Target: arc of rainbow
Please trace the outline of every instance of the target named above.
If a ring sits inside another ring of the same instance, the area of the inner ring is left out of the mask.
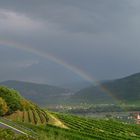
[[[118,102],[116,103],[120,103],[120,100],[116,97],[105,87],[100,84],[100,82],[94,79],[86,73],[80,69],[75,66],[69,64],[63,60],[54,56],[50,53],[41,51],[32,47],[28,46],[22,45],[16,42],[4,40],[0,40],[0,44],[2,45],[6,45],[6,46],[15,48],[31,53],[49,60],[63,66],[74,73],[78,75],[87,81],[88,81],[94,85],[96,85],[100,87],[101,91],[105,92],[106,93],[114,99],[116,99],[114,100]]]
[[[91,76],[88,75],[83,71],[74,66],[67,63],[63,60],[59,58],[58,58],[50,53],[42,51],[39,50],[32,47],[23,45],[10,41],[6,41],[0,40],[0,44],[3,45],[4,45],[15,48],[31,53],[44,58],[49,59],[49,60],[54,62],[65,67],[66,68],[71,71],[82,77],[84,79],[94,84],[97,84],[97,82],[94,82],[96,81],[92,79]]]

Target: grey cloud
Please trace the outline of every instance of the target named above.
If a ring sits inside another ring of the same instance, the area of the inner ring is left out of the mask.
[[[63,0],[58,2],[57,0],[50,1],[50,0],[44,1],[46,0],[36,1],[20,1],[12,0],[14,1],[5,2],[1,2],[1,5],[2,9],[3,7],[23,13],[28,15],[34,18],[38,18],[43,20],[47,20],[48,22],[57,24],[62,29],[74,32],[91,32],[96,33],[97,31],[105,29],[105,27],[110,28],[110,23],[115,22],[112,20],[118,21],[116,22],[121,21],[114,18],[117,18],[117,16],[122,16],[120,17],[122,21],[124,17],[121,13],[126,11],[130,6],[129,7],[129,2],[126,0],[108,0],[106,1],[102,0],[98,0],[90,1],[92,0],[84,1],[79,0],[75,1],[67,1]]]
[[[140,22],[139,18],[140,8],[140,1],[138,0],[76,0],[29,0],[14,0],[4,1],[0,0],[0,9],[6,11],[16,14],[14,22],[11,17],[5,20],[6,13],[0,13],[0,37],[9,40],[13,40],[20,43],[37,49],[41,51],[51,53],[55,56],[64,60],[70,64],[74,65],[86,71],[98,79],[105,79],[118,77],[139,71],[140,70],[138,66],[140,57],[139,55],[140,47],[139,49],[140,40],[139,42],[140,30],[139,26]],[[49,81],[59,81],[58,78],[62,82],[67,80],[71,80],[76,76],[71,72],[66,70],[63,66],[59,66],[47,59],[41,58],[43,60],[38,64],[34,65],[24,71],[19,70],[19,78],[26,77],[27,80],[40,79],[39,81]],[[31,64],[31,60],[36,60],[36,55],[30,54],[32,59],[27,59]],[[24,57],[20,58],[23,63],[24,58],[29,55],[24,51]],[[55,78],[51,76],[58,70],[55,69],[58,69],[59,76],[55,74]],[[26,22],[23,27],[22,20]],[[7,61],[5,65],[11,65]],[[45,74],[45,70],[48,70],[48,74]],[[29,79],[31,71],[34,71]],[[18,52],[15,57],[19,58]],[[42,73],[42,76],[39,74],[35,77],[38,73]],[[67,79],[65,79],[66,75],[69,75]],[[18,22],[18,26],[14,24]],[[31,28],[33,24],[35,28]],[[3,59],[7,60],[9,57]],[[75,80],[79,78],[78,75]],[[51,73],[51,67],[53,70]],[[47,61],[45,64],[44,61]]]

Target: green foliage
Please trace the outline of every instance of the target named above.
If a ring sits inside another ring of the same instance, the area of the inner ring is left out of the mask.
[[[27,111],[35,107],[35,105],[29,101],[25,99],[22,99],[21,98],[20,103],[24,111],[25,110]]]
[[[9,129],[0,129],[0,140],[33,140],[33,139],[26,136],[21,135],[17,134],[16,134],[12,131]]]
[[[8,87],[1,86],[0,89],[0,116],[5,115],[6,113],[6,117],[12,120],[17,120],[29,123],[36,124],[46,124],[48,121],[48,117],[44,110],[40,109],[37,105],[21,97],[19,93],[15,90],[7,88]]]
[[[0,89],[0,97],[4,99],[6,102],[9,108],[8,112],[9,114],[12,113],[17,110],[21,110],[22,108],[20,101],[21,97],[19,93],[20,92],[18,92],[15,90],[7,88],[8,87],[1,86]]]
[[[8,108],[7,104],[4,99],[0,97],[0,116],[5,115],[7,113],[9,108]]]

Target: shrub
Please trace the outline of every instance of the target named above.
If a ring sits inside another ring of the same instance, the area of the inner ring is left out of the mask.
[[[34,106],[30,101],[23,99],[22,100],[21,98],[20,103],[23,109],[27,111],[33,108],[34,108]]]
[[[9,108],[8,113],[9,114],[10,114],[17,110],[21,110],[22,108],[22,106],[20,102],[21,98],[20,93],[15,90],[7,88],[8,87],[1,86],[0,89],[0,97],[4,99],[6,102]]]
[[[4,99],[0,97],[0,116],[4,115],[8,112],[8,108],[7,104]]]

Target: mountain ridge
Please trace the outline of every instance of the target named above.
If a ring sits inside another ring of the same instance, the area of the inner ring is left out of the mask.
[[[116,100],[119,100],[125,102],[131,102],[136,101],[140,99],[140,73],[137,73],[130,75],[126,77],[121,78],[114,80],[107,81],[100,84],[102,85],[98,86],[91,86],[83,89],[79,91],[71,97],[71,100],[75,100],[75,102],[85,102],[95,103],[102,102],[102,103],[106,102],[106,103],[111,101],[111,99],[113,103],[114,101],[112,97],[108,98],[109,96],[107,95],[112,94]],[[77,98],[77,101],[76,100]],[[105,100],[102,100],[103,99]]]
[[[0,83],[0,85],[4,85],[17,90],[21,93],[21,95],[30,100],[42,106],[53,105],[74,104],[86,103],[93,104],[108,104],[117,103],[117,101],[124,102],[134,102],[140,100],[140,73],[136,73],[125,77],[112,80],[101,81],[101,82],[100,86],[90,86],[80,90],[79,91],[74,93],[74,92],[68,89],[55,86],[53,86],[45,84],[32,83],[23,81],[10,80],[3,82]]]
[[[59,98],[58,100],[60,100],[60,98],[66,98],[64,97],[66,96],[67,98],[67,95],[71,94],[70,90],[68,89],[63,88],[55,86],[44,84],[40,84],[27,82],[23,81],[9,80],[7,81],[1,82],[0,85],[2,85],[6,86],[10,88],[14,88],[14,89],[19,91],[23,97],[24,97],[34,102],[35,102],[40,105],[45,105],[50,102],[54,100],[54,98]],[[55,104],[55,101],[54,102]]]

